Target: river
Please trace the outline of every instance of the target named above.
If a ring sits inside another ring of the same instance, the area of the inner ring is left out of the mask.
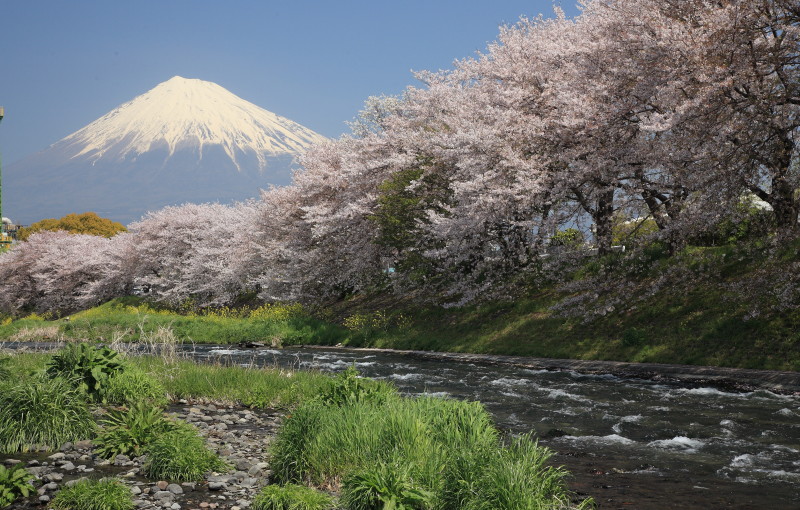
[[[228,346],[196,346],[194,356],[203,360],[338,372],[354,364],[362,375],[393,382],[402,392],[412,395],[424,394],[482,401],[493,415],[500,429],[513,433],[535,433],[543,444],[555,451],[554,462],[571,470],[570,487],[579,494],[593,496],[599,508],[652,509],[800,509],[800,396],[779,394],[764,390],[736,392],[701,386],[692,386],[605,375],[590,375],[568,370],[556,371],[509,366],[422,359],[394,353],[336,349],[233,349]]]

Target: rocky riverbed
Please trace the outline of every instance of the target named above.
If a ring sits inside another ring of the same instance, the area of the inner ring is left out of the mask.
[[[91,440],[63,444],[58,452],[36,452],[6,456],[1,461],[6,465],[23,464],[37,479],[33,482],[38,492],[29,498],[17,500],[10,508],[21,509],[45,508],[57,491],[83,478],[98,478],[115,476],[131,488],[138,509],[221,509],[240,510],[248,508],[256,494],[269,482],[271,473],[267,461],[267,447],[277,431],[283,413],[272,410],[252,410],[238,406],[181,401],[167,410],[170,415],[194,424],[205,438],[210,448],[217,452],[233,468],[227,473],[208,473],[203,481],[177,483],[167,480],[149,480],[139,475],[146,457],[129,458],[120,454],[113,462],[101,458],[94,453]]]

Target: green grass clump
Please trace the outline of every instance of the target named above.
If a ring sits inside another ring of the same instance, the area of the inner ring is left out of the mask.
[[[154,377],[140,369],[133,367],[129,367],[125,371],[115,374],[107,380],[103,393],[103,399],[107,404],[132,406],[140,402],[146,402],[156,407],[165,406],[168,402],[164,386]]]
[[[30,483],[35,477],[20,465],[9,468],[0,465],[0,508],[4,508],[8,506],[20,497],[27,497],[36,490]]]
[[[0,452],[5,453],[23,452],[38,448],[54,449],[69,441],[88,439],[94,436],[95,424],[87,403],[85,394],[63,379],[50,379],[39,377],[23,381],[15,385],[5,384],[0,390]]]
[[[0,381],[3,381],[9,379],[11,375],[11,371],[9,367],[11,358],[7,357],[0,357]]]
[[[9,373],[8,380],[12,380],[18,383],[24,380],[30,379],[43,373],[46,368],[46,364],[51,358],[51,356],[43,353],[17,352],[11,352],[6,359],[5,367]]]
[[[429,397],[409,398],[393,395],[380,401],[350,400],[341,405],[327,404],[321,399],[312,400],[295,410],[282,426],[271,450],[271,465],[277,483],[303,483],[324,486],[341,486],[343,504],[347,509],[360,510],[388,508],[403,509],[455,508],[494,509],[570,508],[570,495],[564,482],[566,471],[543,465],[551,453],[524,436],[508,447],[504,447],[488,413],[481,404]]]
[[[287,484],[283,486],[273,485],[269,485],[263,488],[258,495],[254,498],[252,506],[253,510],[321,510],[332,508],[334,502],[333,498],[321,492],[305,486],[294,484]]]
[[[127,410],[110,410],[105,418],[101,420],[103,428],[94,442],[98,447],[95,452],[102,457],[110,459],[120,454],[131,456],[138,456],[142,454],[149,444],[153,442],[161,435],[179,428],[176,423],[165,418],[162,410],[145,402],[140,402]]]
[[[269,407],[287,409],[311,398],[330,385],[330,377],[317,372],[285,370],[270,368],[246,367],[200,364],[189,361],[179,361],[175,363],[167,363],[157,357],[134,357],[129,361],[140,369],[157,377],[170,397],[176,399],[183,398],[187,399],[204,398],[220,401],[237,402],[250,407],[260,408]]]
[[[56,494],[51,502],[50,507],[56,510],[131,510],[135,507],[130,489],[117,480],[111,479],[102,479],[100,480],[81,480],[69,487],[62,489]]]
[[[463,506],[456,506],[467,510],[525,509],[546,508],[571,508],[569,494],[564,490],[567,471],[545,465],[552,455],[550,450],[540,447],[528,437],[524,436],[514,439],[507,448],[493,450],[488,456],[471,460],[474,467],[471,474],[464,477],[470,479],[470,491],[462,495],[464,502]],[[585,500],[578,508],[590,508],[592,503]],[[542,507],[542,502],[547,502],[547,506]]]
[[[397,510],[425,510],[433,507],[434,499],[434,493],[416,485],[407,464],[387,464],[382,462],[375,466],[352,474],[344,480],[342,491],[341,501],[348,510],[369,510],[390,508]]]
[[[354,366],[350,366],[347,370],[337,375],[319,396],[320,400],[327,405],[339,406],[361,402],[383,403],[395,396],[397,392],[394,386],[386,382],[367,379],[359,377],[358,372]]]
[[[174,430],[170,431],[159,436],[146,448],[147,458],[142,470],[144,475],[153,479],[161,479],[179,481],[200,481],[208,471],[226,471],[230,467],[213,452],[208,449],[204,441],[193,427],[187,425]]]

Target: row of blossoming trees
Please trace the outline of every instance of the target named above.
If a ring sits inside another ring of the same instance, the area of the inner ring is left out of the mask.
[[[59,233],[40,233],[0,258],[0,304],[6,311],[74,309],[130,292],[134,285],[146,285],[157,299],[176,303],[190,296],[201,304],[224,304],[246,291],[258,291],[264,299],[320,300],[388,281],[396,288],[467,300],[516,279],[542,264],[542,254],[554,232],[570,227],[590,233],[600,256],[612,251],[614,222],[622,218],[649,218],[658,231],[653,236],[674,251],[688,238],[737,213],[743,197],[752,196],[769,205],[775,239],[793,237],[799,220],[797,137],[800,118],[800,1],[788,0],[586,0],[580,16],[527,19],[501,29],[498,40],[479,56],[456,62],[452,71],[417,74],[425,86],[410,89],[400,98],[371,98],[352,126],[352,135],[320,145],[305,154],[290,186],[263,191],[260,201],[230,206],[212,204],[169,207],[147,215],[128,232],[109,239]]]

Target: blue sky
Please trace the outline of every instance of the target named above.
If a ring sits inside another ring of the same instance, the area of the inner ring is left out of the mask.
[[[46,147],[120,105],[175,75],[215,82],[243,98],[332,138],[348,131],[344,122],[352,119],[369,95],[398,94],[408,86],[417,84],[410,71],[449,68],[454,60],[473,55],[496,38],[499,25],[516,22],[520,16],[553,15],[552,0],[393,0],[297,0],[284,2],[237,0],[93,0],[0,0],[0,103],[7,115],[0,125],[0,153],[6,165]],[[570,16],[576,14],[575,0],[558,2]]]

